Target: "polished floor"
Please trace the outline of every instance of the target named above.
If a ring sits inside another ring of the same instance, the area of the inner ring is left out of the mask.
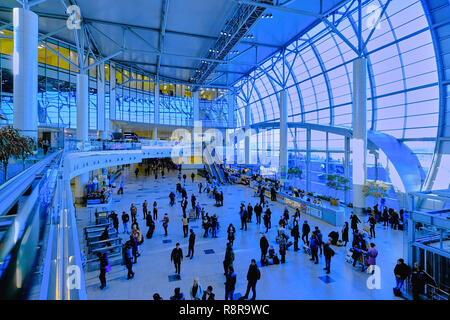
[[[217,238],[202,238],[201,220],[190,223],[196,234],[195,254],[192,260],[184,258],[181,268],[181,280],[169,281],[174,271],[174,267],[170,260],[170,254],[176,242],[180,242],[185,256],[187,252],[187,238],[183,238],[180,201],[182,196],[177,195],[177,204],[173,207],[169,206],[168,194],[175,189],[177,179],[174,172],[165,179],[141,176],[137,178],[129,170],[124,173],[125,191],[123,195],[114,194],[112,208],[120,215],[123,210],[129,211],[130,204],[134,203],[138,208],[138,220],[146,233],[145,223],[142,214],[142,204],[146,198],[150,209],[153,201],[157,200],[159,210],[155,233],[152,239],[146,239],[140,249],[142,255],[134,266],[135,278],[130,280],[126,280],[127,272],[125,266],[113,266],[112,271],[107,274],[107,288],[99,290],[98,271],[86,272],[85,276],[88,299],[151,299],[155,291],[168,300],[178,286],[189,300],[189,291],[194,277],[198,277],[200,283],[204,289],[210,284],[218,299],[224,299],[224,278],[222,265],[227,239],[226,229],[231,222],[236,228],[236,239],[234,243],[235,260],[234,265],[237,279],[235,295],[244,295],[247,283],[246,275],[251,258],[255,258],[259,264],[260,251],[259,242],[261,231],[266,231],[263,226],[259,227],[255,222],[249,223],[247,231],[240,230],[239,207],[241,202],[256,204],[259,199],[254,197],[254,192],[250,188],[240,185],[228,185],[223,187],[224,197],[224,207],[214,207],[214,200],[209,198],[203,193],[198,195],[197,178],[193,185],[189,178],[186,184],[189,200],[193,190],[201,205],[205,206],[210,215],[215,214],[219,217],[220,227]],[[346,248],[334,247],[336,254],[331,261],[331,273],[327,276],[323,269],[325,261],[322,255],[318,265],[313,264],[302,250],[294,253],[293,246],[289,248],[285,264],[261,267],[261,279],[257,284],[257,299],[281,300],[286,299],[310,299],[319,300],[360,299],[365,300],[396,299],[391,292],[394,282],[393,270],[396,260],[403,255],[403,232],[377,226],[375,242],[379,251],[377,262],[381,272],[380,289],[369,289],[366,283],[370,275],[355,268],[345,260]],[[277,223],[284,208],[282,204],[271,202],[270,206],[272,211],[272,227],[268,233],[269,242],[278,253],[278,247],[275,242]],[[305,218],[312,227],[319,226],[325,238],[332,230],[341,230],[310,216],[302,215],[300,224]],[[82,242],[81,231],[84,226],[91,223],[89,209],[77,207],[77,218]],[[164,236],[161,220],[164,213],[168,213],[170,220],[167,237]],[[121,234],[125,240],[129,236]]]

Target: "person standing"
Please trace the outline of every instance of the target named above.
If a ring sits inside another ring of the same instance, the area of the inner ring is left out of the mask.
[[[252,221],[253,208],[251,204],[249,203],[247,207],[247,222],[252,222],[251,219]]]
[[[157,203],[158,202],[154,201],[153,206],[153,220],[156,221],[157,221],[157,216],[158,218],[157,211],[158,211],[157,208]]]
[[[261,263],[266,260],[267,251],[269,247],[269,243],[265,235],[266,234],[262,234],[260,241],[261,259]]]
[[[211,291],[213,291],[213,287],[212,286],[208,286],[206,291],[204,291],[202,298],[202,300],[215,300],[215,294]]]
[[[169,218],[167,213],[165,213],[163,220],[163,227],[165,232],[165,236],[169,235],[168,234],[167,230],[169,221]]]
[[[406,280],[410,273],[410,267],[406,264],[404,263],[404,259],[399,258],[401,259],[398,259],[397,264],[394,269],[394,273],[396,282],[396,285],[393,290],[396,296],[400,296],[401,292],[400,291],[403,285],[405,280]]]
[[[413,271],[412,269],[411,277],[411,281],[413,300],[420,300],[420,295],[425,293],[425,285],[427,276],[422,267],[416,262],[414,262]]]
[[[307,220],[305,220],[303,225],[302,228],[302,239],[303,243],[306,243],[309,247],[309,239],[308,239],[310,231],[310,227],[307,222]]]
[[[258,202],[254,207],[254,211],[256,216],[256,222],[258,225],[261,224],[261,220],[262,208]]]
[[[313,233],[311,239],[310,247],[311,251],[311,256],[312,256],[310,260],[313,261],[315,260],[315,264],[318,264],[318,242],[317,237],[315,233]]]
[[[267,233],[269,229],[270,219],[270,217],[267,211],[266,211],[263,217],[264,223],[265,228],[266,226],[266,230],[265,232]]]
[[[298,241],[300,236],[299,231],[299,227],[298,222],[296,218],[294,218],[293,222],[292,235],[294,238],[294,251],[298,251],[299,250],[298,245]]]
[[[234,242],[235,238],[235,233],[236,231],[234,226],[230,222],[230,224],[227,230],[228,238],[227,238],[229,242],[231,245],[232,246]]]
[[[155,222],[153,220],[151,215],[149,214],[147,214],[146,220],[146,224],[148,228],[148,231],[146,235],[147,239],[153,238],[152,237],[155,227]]]
[[[224,269],[224,275],[228,275],[227,274],[229,267],[233,265],[234,259],[235,258],[233,250],[231,245],[228,241],[223,263]]]
[[[132,245],[130,241],[126,241],[128,242],[125,242],[124,251],[125,264],[128,271],[127,278],[127,280],[132,278],[134,277],[134,273],[132,269],[133,263],[132,261],[133,257],[133,252]]]
[[[325,273],[329,274],[330,272],[330,267],[332,255],[333,257],[335,253],[334,251],[331,247],[331,239],[327,239],[329,240],[327,242],[323,244],[323,252],[325,259],[325,266],[324,270],[328,271]]]
[[[315,228],[315,232],[318,242],[318,247],[320,251],[320,255],[324,254],[323,253],[322,249],[323,241],[323,237],[319,228],[318,227],[317,225]]]
[[[185,257],[190,257],[190,259],[192,259],[194,254],[195,236],[195,234],[193,230],[194,229],[190,229],[189,243],[188,250],[188,255]]]
[[[367,258],[368,268],[369,269],[368,272],[372,271],[370,272],[374,273],[375,272],[376,258],[378,256],[378,252],[376,248],[374,243],[370,243],[370,247],[368,251],[367,252],[368,260]]]
[[[226,275],[225,290],[225,300],[233,300],[234,293],[235,289],[236,279],[236,274],[235,274],[233,266],[229,266],[228,271]]]
[[[145,200],[142,206],[143,210],[143,219],[146,220],[146,215],[147,217],[148,209],[147,211],[148,204],[147,200]]]
[[[107,253],[101,253],[99,259],[100,257],[100,270],[99,279],[101,283],[100,289],[103,290],[106,286],[106,273],[110,271],[111,269],[109,262]]]
[[[344,246],[346,246],[349,240],[349,227],[348,222],[345,222],[345,224],[342,231],[342,242],[344,242]]]
[[[284,234],[281,234],[281,237],[279,241],[279,251],[281,258],[281,263],[285,263],[286,247],[286,239]]]
[[[193,171],[191,174],[192,184],[194,181],[195,175]]]
[[[183,198],[180,205],[181,205],[182,210],[183,214],[186,214],[186,210],[188,202],[187,201],[185,198]]]
[[[181,265],[181,263],[183,256],[182,250],[179,243],[176,243],[176,247],[172,250],[171,255],[171,262],[173,262],[175,267],[175,273],[177,273],[179,277],[180,273]]]
[[[133,223],[137,221],[136,218],[137,213],[137,209],[135,205],[132,202],[130,209],[131,216],[132,220]]]
[[[111,211],[110,215],[107,217],[109,218],[113,221],[113,225],[117,232],[119,232],[119,222],[118,215],[113,211]]]
[[[384,207],[382,217],[383,222],[383,226],[388,226],[389,220],[389,216],[388,212],[387,207]]]
[[[136,168],[135,171],[135,175],[137,179],[139,172],[139,168]]]
[[[174,295],[170,297],[170,300],[185,300],[184,294],[182,293],[180,288],[178,287],[174,289]]]
[[[256,296],[256,285],[258,280],[260,280],[260,275],[261,277],[260,271],[257,265],[255,259],[252,259],[248,270],[247,277],[248,284],[247,285],[247,289],[243,299],[248,299],[250,288],[252,291],[252,298],[249,300],[255,300]]]
[[[129,218],[130,218],[128,214],[124,211],[123,210],[122,217],[123,229],[123,233],[127,233],[128,234],[130,233],[128,227]]]
[[[375,238],[375,229],[376,221],[375,217],[371,215],[368,220],[368,222],[370,225],[370,238]]]
[[[188,217],[187,219],[186,214],[183,214],[182,223],[183,227],[183,231],[184,237],[187,237],[188,236],[189,224]]]
[[[196,276],[193,280],[193,284],[191,288],[190,293],[191,300],[201,300],[203,296],[203,290],[201,285],[200,285],[197,277]]]
[[[202,182],[199,182],[198,186],[199,190],[199,195],[201,193],[202,189]]]

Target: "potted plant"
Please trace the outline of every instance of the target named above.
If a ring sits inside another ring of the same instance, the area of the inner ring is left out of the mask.
[[[378,199],[381,198],[385,198],[387,197],[387,193],[390,188],[390,186],[384,182],[382,181],[377,180],[375,181],[368,181],[364,184],[363,189],[362,191],[365,197],[373,196],[376,200],[376,204],[378,204]]]
[[[327,183],[326,185],[330,188],[335,190],[335,194],[334,198],[330,198],[330,203],[332,206],[336,206],[340,203],[339,202],[337,198],[337,192],[340,190],[345,191],[349,189],[348,184],[349,180],[346,178],[340,175],[336,174],[330,174],[328,175],[327,176]]]
[[[302,177],[302,171],[299,167],[293,166],[295,167],[290,167],[288,170],[288,175],[295,176],[293,177],[298,177],[300,180]]]

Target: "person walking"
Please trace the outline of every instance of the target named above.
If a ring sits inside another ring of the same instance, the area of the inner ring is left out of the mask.
[[[147,210],[148,204],[147,200],[145,200],[142,206],[143,210],[143,219],[146,220],[146,217],[148,212]]]
[[[351,223],[351,229],[355,232],[358,228],[358,223],[360,223],[361,222],[359,218],[353,213],[355,212],[352,212],[350,217]]]
[[[176,243],[176,247],[172,250],[171,255],[171,262],[173,262],[175,267],[175,273],[177,273],[179,277],[180,276],[181,268],[181,262],[183,258],[183,255],[182,250],[179,243]]]
[[[201,193],[202,189],[202,182],[199,182],[198,187],[199,191],[199,195]]]
[[[235,233],[236,231],[234,226],[230,222],[230,224],[227,230],[228,238],[227,238],[229,242],[231,245],[232,246],[234,242],[235,238]]]
[[[302,227],[302,239],[303,243],[306,243],[309,247],[309,239],[308,239],[310,231],[310,226],[308,224],[307,220],[305,220]]]
[[[131,216],[132,220],[133,223],[137,221],[136,218],[137,212],[137,208],[132,202],[130,209]]]
[[[182,223],[183,228],[183,232],[185,239],[188,235],[189,225],[189,220],[186,216],[186,214],[183,214]]]
[[[167,230],[169,222],[169,218],[167,213],[165,213],[162,224],[165,232],[165,235],[163,236],[167,236],[168,235],[168,231]]]
[[[129,218],[130,218],[128,214],[124,211],[123,210],[122,217],[123,229],[123,233],[127,233],[128,234],[130,233],[128,227]]]
[[[116,211],[111,211],[110,215],[107,217],[113,221],[113,227],[117,230],[115,231],[119,232],[119,222],[118,215],[114,212]]]
[[[242,204],[241,207],[240,212],[241,226],[240,230],[247,230],[247,211],[245,207],[246,206]]]
[[[192,259],[194,254],[195,236],[195,234],[193,230],[194,229],[190,229],[189,243],[188,248],[188,255],[185,257],[190,257],[190,259]]]
[[[250,288],[252,291],[252,298],[249,300],[255,300],[256,296],[256,285],[258,280],[260,280],[261,275],[255,259],[252,259],[247,274],[247,282],[248,280],[247,289],[245,295],[244,294],[243,299],[248,299]]]
[[[269,246],[269,243],[267,239],[265,234],[262,234],[260,241],[261,259],[261,265],[266,259],[266,257]]]
[[[317,225],[315,228],[315,232],[318,242],[318,247],[320,251],[320,255],[324,254],[323,253],[322,247],[323,243],[323,237],[321,232],[319,228],[318,227]]]
[[[139,172],[139,168],[136,168],[135,171],[135,175],[137,179]]]
[[[234,252],[230,243],[228,241],[223,263],[224,269],[224,275],[228,275],[227,274],[229,267],[230,266],[232,266],[235,258],[234,253]]]
[[[197,277],[196,276],[193,280],[193,284],[190,290],[190,294],[191,300],[201,300],[203,296],[203,290],[201,285],[200,285]]]
[[[194,181],[195,175],[193,171],[191,174],[192,184]]]
[[[335,253],[333,249],[331,247],[331,239],[327,239],[329,240],[327,242],[323,244],[323,252],[325,259],[325,266],[324,270],[328,271],[325,273],[329,274],[330,272],[331,259],[334,255]]]
[[[225,300],[233,300],[234,293],[235,289],[236,279],[237,278],[233,266],[229,266],[228,271],[226,275],[225,290]]]

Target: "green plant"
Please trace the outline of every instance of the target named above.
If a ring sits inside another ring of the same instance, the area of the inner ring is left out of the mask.
[[[345,191],[349,189],[348,184],[349,180],[346,178],[340,175],[336,174],[331,174],[327,175],[327,183],[326,185],[330,188],[335,190],[335,194],[334,199],[337,199],[337,192],[340,190]]]
[[[31,155],[35,147],[34,139],[28,137],[24,137],[20,136],[19,131],[10,126],[0,128],[0,163],[2,164],[4,171],[4,181],[8,180],[7,179],[7,172],[9,161],[13,158],[20,158],[24,160],[30,155]]]
[[[387,193],[390,188],[391,187],[387,184],[381,181],[377,180],[378,181],[368,181],[364,184],[363,189],[362,191],[365,197],[367,197],[372,196],[376,198],[376,202],[378,203],[378,199],[387,197]]]
[[[288,175],[292,175],[297,177],[301,179],[302,177],[302,170],[298,167],[294,166],[296,167],[290,167],[288,170]]]

